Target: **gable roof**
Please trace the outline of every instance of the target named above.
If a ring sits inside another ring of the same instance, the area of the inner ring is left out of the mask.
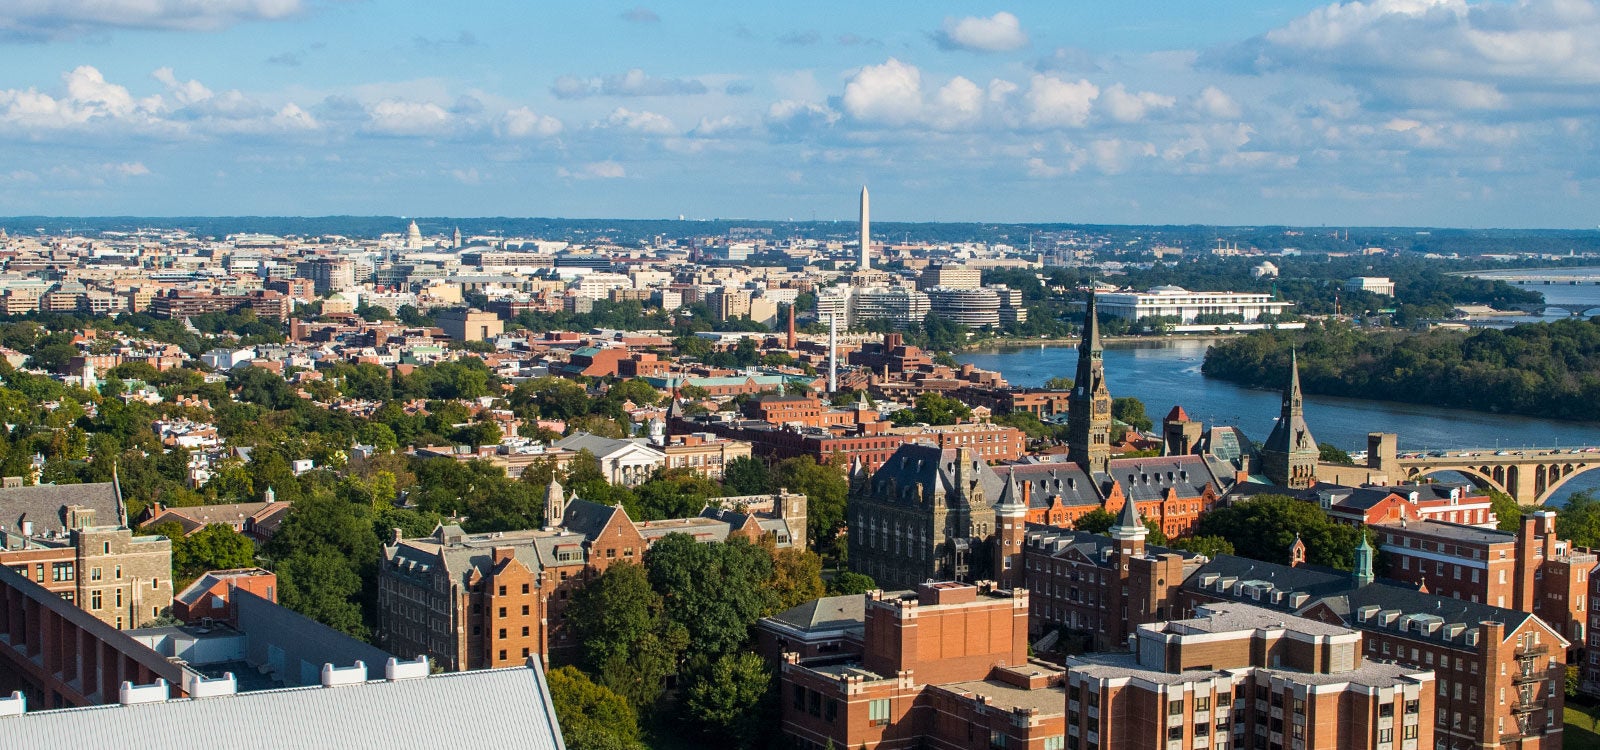
[[[901,445],[896,451],[871,477],[870,484],[874,495],[895,502],[911,504],[934,498],[943,498],[945,502],[952,502],[961,494],[956,486],[956,463],[959,453],[956,449],[941,449],[935,446],[914,443]],[[963,468],[964,473],[976,472],[979,485],[986,499],[992,502],[997,501],[1003,490],[1003,481],[997,473],[981,460],[974,458],[975,466]],[[895,497],[888,497],[887,488],[892,480],[897,490]],[[918,487],[916,498],[907,497],[907,488]]]

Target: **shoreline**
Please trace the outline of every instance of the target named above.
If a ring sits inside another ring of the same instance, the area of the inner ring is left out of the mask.
[[[1081,337],[1072,337],[1040,339],[1007,337],[999,339],[990,339],[965,345],[952,351],[953,354],[989,351],[1015,350],[1038,346],[1051,347],[1077,347],[1081,342]],[[1228,340],[1247,337],[1248,333],[1221,333],[1215,334],[1145,336],[1124,336],[1102,337],[1102,343],[1109,345],[1175,341],[1211,341]]]

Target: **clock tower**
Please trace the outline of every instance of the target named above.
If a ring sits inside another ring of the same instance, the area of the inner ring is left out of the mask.
[[[1092,478],[1107,471],[1110,456],[1111,414],[1112,398],[1106,385],[1103,358],[1103,350],[1098,329],[1095,294],[1092,289],[1087,303],[1083,333],[1078,349],[1077,370],[1069,400],[1068,441],[1069,459],[1080,465]]]

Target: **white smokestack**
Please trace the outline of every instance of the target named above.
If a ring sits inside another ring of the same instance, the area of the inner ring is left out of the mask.
[[[834,393],[838,390],[837,377],[837,328],[836,315],[830,314],[829,351],[829,372],[828,393]]]
[[[861,190],[859,210],[860,234],[859,240],[860,248],[860,255],[859,270],[866,270],[870,268],[869,250],[870,246],[870,218],[869,195],[867,187],[863,186]]]

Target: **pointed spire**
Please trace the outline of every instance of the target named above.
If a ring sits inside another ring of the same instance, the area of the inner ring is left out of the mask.
[[[1135,504],[1131,499],[1125,502],[1119,514],[1116,526],[1128,528],[1135,527],[1144,528],[1139,518]]]
[[[1096,304],[1097,290],[1092,287],[1087,300],[1083,334],[1080,344],[1080,352],[1089,353],[1101,351],[1102,347],[1098,325]]]
[[[1289,386],[1285,394],[1285,407],[1298,410],[1302,402],[1302,395],[1297,360],[1297,352],[1291,349],[1291,374]]]
[[[999,502],[993,507],[996,515],[1002,517],[1019,517],[1025,515],[1028,507],[1022,502],[1022,494],[1017,485],[1014,469],[1009,475],[1000,495]]]
[[[1365,533],[1363,533],[1359,544],[1355,551],[1353,576],[1358,587],[1372,584],[1375,578],[1373,567],[1374,550],[1370,544]]]

